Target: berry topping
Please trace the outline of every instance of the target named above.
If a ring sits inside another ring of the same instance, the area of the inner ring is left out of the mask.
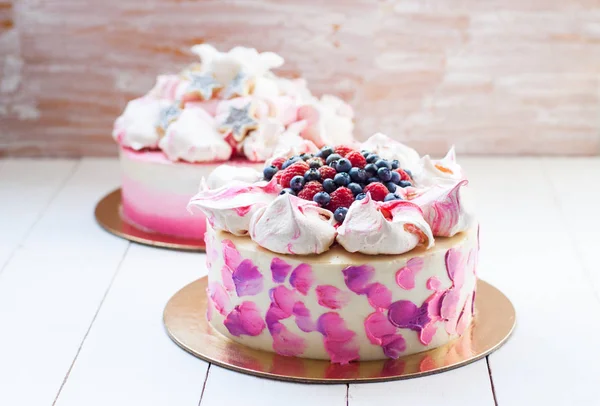
[[[349,210],[345,207],[340,207],[336,209],[334,213],[334,219],[339,222],[341,223],[343,222],[348,211]]]
[[[375,166],[378,168],[382,168],[384,167],[388,169],[391,169],[391,163],[384,159],[380,159],[375,162]]]
[[[350,153],[354,151],[354,149],[348,146],[342,145],[340,145],[335,147],[335,152],[343,157]]]
[[[299,157],[297,155],[286,160],[282,165],[281,169],[285,169],[292,165],[294,163],[303,160]]]
[[[401,180],[399,183],[399,186],[403,188],[405,188],[413,185],[412,184],[412,183],[408,181]]]
[[[278,171],[278,169],[276,166],[272,165],[271,166],[265,167],[263,171],[263,175],[266,180],[270,181],[273,177]]]
[[[389,169],[386,167],[380,167],[377,172],[377,176],[381,181],[386,182],[390,181],[392,176],[391,173],[390,169]]]
[[[373,182],[375,183],[371,183],[365,187],[364,191],[370,193],[373,200],[378,201],[383,201],[386,196],[389,192],[385,185],[382,185],[384,184],[377,182]]]
[[[307,182],[313,181],[317,181],[321,179],[321,176],[318,170],[316,169],[310,169],[304,173],[304,180]]]
[[[327,193],[331,193],[338,188],[337,187],[337,186],[333,180],[334,179],[325,179],[322,184],[324,189]]]
[[[333,179],[336,185],[341,186],[346,186],[350,183],[351,179],[349,174],[344,172],[340,172],[342,173],[337,173]]]
[[[363,189],[359,184],[355,183],[351,183],[346,187],[351,190],[355,197],[356,196],[362,193]]]
[[[313,200],[314,202],[318,203],[322,207],[327,205],[330,201],[330,196],[327,192],[323,191],[324,192],[319,192],[314,195]]]
[[[341,187],[331,193],[330,197],[331,199],[327,207],[327,209],[333,212],[338,208],[343,207],[347,208],[351,205],[354,200],[354,196],[352,192],[347,187]]]
[[[333,179],[337,172],[334,168],[327,166],[323,166],[318,169],[322,179]]]
[[[274,159],[271,164],[279,169],[283,168],[282,167],[282,166],[286,160],[285,158],[281,157]]]
[[[301,160],[292,164],[284,170],[280,172],[279,181],[280,185],[285,188],[290,187],[290,183],[291,179],[295,176],[304,176],[305,173],[309,168],[308,164]]]
[[[334,153],[334,151],[333,147],[328,146],[324,146],[316,155],[316,156],[321,158],[326,159],[332,154]]]
[[[406,181],[410,181],[413,179],[407,170],[400,169],[396,169],[395,172],[399,174],[400,178],[400,180]]]
[[[336,153],[329,155],[326,159],[326,164],[330,165],[333,162],[335,162],[341,159],[342,157],[342,156]]]
[[[303,187],[305,183],[304,177],[298,175],[293,177],[290,181],[290,188],[296,192],[300,191]]]
[[[347,173],[351,168],[352,170],[352,165],[350,161],[346,158],[342,158],[336,162],[336,168],[337,172],[345,172]]]
[[[365,158],[364,158],[362,154],[357,151],[353,151],[345,155],[345,158],[350,161],[352,167],[360,168],[364,168],[367,163]]]
[[[364,169],[360,169],[356,167],[354,167],[348,172],[352,180],[353,181],[357,183],[364,183],[367,179],[368,177],[366,172]]]
[[[378,169],[378,168],[375,164],[371,163],[369,164],[367,164],[364,169],[367,174],[371,177],[375,175],[377,173]]]
[[[300,156],[302,160],[307,161],[311,158],[312,158],[312,155],[307,153],[305,153]]]
[[[394,169],[398,169],[400,166],[400,164],[398,160],[396,159],[394,160],[392,160],[391,164],[391,168]]]
[[[314,168],[317,169],[323,166],[324,160],[320,159],[322,158],[316,158],[316,157],[308,160],[307,163],[309,164],[310,168]]]
[[[391,182],[386,182],[385,185],[388,190],[390,193],[394,193],[395,192],[397,187],[398,187],[395,183]]]
[[[392,171],[391,174],[391,182],[392,182],[396,184],[401,180],[401,177],[399,173],[395,171]]]
[[[306,200],[313,200],[314,196],[318,193],[322,191],[323,191],[323,186],[317,181],[310,181],[312,182],[308,182],[300,192],[298,192],[298,197],[299,197]]]
[[[295,195],[295,193],[292,189],[288,188],[284,188],[280,193],[280,195],[286,194],[290,194]]]
[[[356,200],[361,200],[365,198],[366,196],[366,194],[365,193],[361,193],[356,196]]]
[[[393,193],[390,193],[386,195],[384,199],[384,202],[396,200],[400,200],[403,199],[399,196]]]
[[[376,154],[370,153],[372,154],[367,155],[366,159],[367,163],[375,163],[379,158],[380,157]]]

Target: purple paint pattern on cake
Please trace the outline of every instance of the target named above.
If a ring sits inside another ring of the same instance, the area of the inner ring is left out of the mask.
[[[255,336],[259,335],[265,329],[265,323],[262,318],[260,312],[255,303],[248,301],[244,301],[233,309],[227,316],[224,322],[224,324],[231,335],[238,337],[242,335]]]
[[[346,327],[345,322],[338,313],[332,312],[321,314],[317,322],[317,330],[324,336],[323,341],[325,348],[329,355],[332,362],[343,364],[359,359],[359,346],[356,337],[356,333]]]
[[[292,266],[283,260],[279,258],[274,258],[271,262],[270,268],[272,273],[272,278],[273,282],[280,283],[284,283],[289,273],[292,269]]]
[[[292,273],[289,281],[292,286],[299,292],[305,296],[307,294],[314,281],[314,277],[310,265],[304,263],[297,266]]]
[[[398,285],[402,288],[406,290],[412,290],[415,286],[415,278],[417,273],[422,270],[424,263],[422,258],[417,257],[411,259],[407,261],[406,265],[398,270],[396,274],[396,281]]]

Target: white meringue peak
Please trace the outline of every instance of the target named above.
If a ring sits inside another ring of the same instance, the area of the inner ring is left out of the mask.
[[[446,182],[454,183],[465,178],[463,170],[457,162],[454,147],[451,147],[445,157],[439,160],[432,160],[429,155],[426,155],[421,158],[418,169],[413,173],[415,181],[419,187],[427,187]]]
[[[260,181],[264,175],[253,168],[245,166],[237,166],[224,164],[218,166],[213,170],[205,181],[206,187],[212,189],[216,189],[225,186],[234,181],[240,181],[248,183],[252,183]]]
[[[129,147],[135,150],[140,150],[144,148],[156,148],[160,139],[159,133],[157,131],[157,124],[162,110],[170,105],[168,100],[143,97],[129,101],[121,116],[115,120],[112,136],[121,145]]]
[[[214,227],[231,233],[235,235],[244,235],[248,233],[250,221],[254,213],[271,202],[281,192],[281,188],[274,179],[269,182],[264,181],[251,183],[235,180],[222,187],[215,189],[203,189],[189,201],[188,210],[197,208],[206,214],[208,220]]]
[[[335,239],[336,233],[333,216],[331,212],[318,206],[315,202],[305,200],[287,193],[278,197],[269,204],[257,210],[250,221],[250,237],[259,245],[271,251],[283,254],[293,254],[298,255],[319,254],[328,250]]]
[[[159,146],[168,158],[173,161],[181,160],[189,162],[201,162],[224,161],[229,159],[232,154],[232,148],[223,138],[221,134],[217,131],[215,120],[203,109],[198,107],[184,109],[176,120],[167,126],[165,136],[159,141]]]
[[[421,209],[416,205],[406,201],[399,200],[383,203],[377,203],[371,197],[369,192],[365,198],[352,203],[342,224],[338,229],[337,242],[350,252],[359,252],[370,255],[387,254],[401,254],[411,250],[421,243],[426,244],[426,248],[430,248],[434,242],[434,238],[429,226],[423,217]]]
[[[382,133],[376,133],[361,144],[361,149],[367,150],[377,154],[384,159],[392,160],[397,159],[400,163],[400,168],[407,169],[414,171],[419,167],[420,158],[417,151],[397,141]]]

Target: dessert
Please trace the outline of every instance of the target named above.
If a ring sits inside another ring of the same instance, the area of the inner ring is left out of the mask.
[[[122,170],[122,215],[127,221],[144,230],[201,241],[205,231],[205,218],[202,214],[192,217],[186,210],[187,203],[198,189],[201,179],[206,177],[209,187],[217,187],[234,178],[249,182],[258,181],[262,176],[263,162],[274,154],[299,154],[330,143],[352,143],[353,117],[352,109],[337,97],[326,95],[318,99],[311,94],[303,79],[287,79],[276,76],[271,70],[280,67],[284,61],[279,55],[269,52],[260,53],[251,48],[237,47],[227,52],[219,52],[209,44],[192,46],[192,52],[200,57],[200,62],[190,65],[178,74],[158,76],[155,86],[144,96],[129,102],[123,113],[115,122],[113,136],[120,146],[120,158]],[[215,176],[210,176],[214,169],[222,163],[241,169],[232,171],[225,169]]]
[[[322,359],[344,364],[352,361],[394,358],[438,347],[462,335],[473,321],[478,251],[478,226],[473,213],[466,180],[452,149],[444,159],[420,158],[416,151],[382,134],[376,134],[356,149],[347,146],[327,147],[299,156],[277,157],[268,162],[263,173],[264,179],[253,183],[235,180],[217,189],[200,191],[190,202],[190,207],[199,209],[206,214],[209,224],[206,236],[208,277],[208,319],[211,325],[228,338],[251,347],[288,356]]]

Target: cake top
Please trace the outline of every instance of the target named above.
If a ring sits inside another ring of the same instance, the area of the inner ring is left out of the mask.
[[[385,254],[401,254],[420,246],[426,249],[434,245],[436,237],[450,237],[473,226],[475,222],[465,177],[452,148],[443,159],[435,160],[426,155],[422,157],[413,149],[378,132],[357,149],[347,146],[327,146],[297,155],[277,156],[269,161],[262,174],[250,168],[231,168],[226,171],[217,170],[208,180],[208,185],[225,185],[212,189],[205,185],[199,193],[191,199],[190,205],[203,211],[213,227],[238,235],[247,235],[260,246],[277,253],[303,255],[324,253],[336,242],[348,251],[372,255]],[[223,172],[228,172],[227,182],[220,182]]]
[[[143,97],[130,101],[114,125],[113,136],[121,146],[137,150],[160,150],[172,161],[202,162],[225,161],[235,156],[240,156],[256,162],[263,162],[274,154],[290,153],[297,154],[329,144],[352,143],[353,112],[350,106],[334,96],[325,95],[319,99],[312,95],[303,79],[287,79],[276,76],[271,70],[284,64],[283,58],[272,52],[259,52],[252,48],[236,47],[227,52],[219,52],[209,44],[192,46],[191,51],[200,58],[200,62],[191,64],[178,74],[159,75],[154,87]]]

